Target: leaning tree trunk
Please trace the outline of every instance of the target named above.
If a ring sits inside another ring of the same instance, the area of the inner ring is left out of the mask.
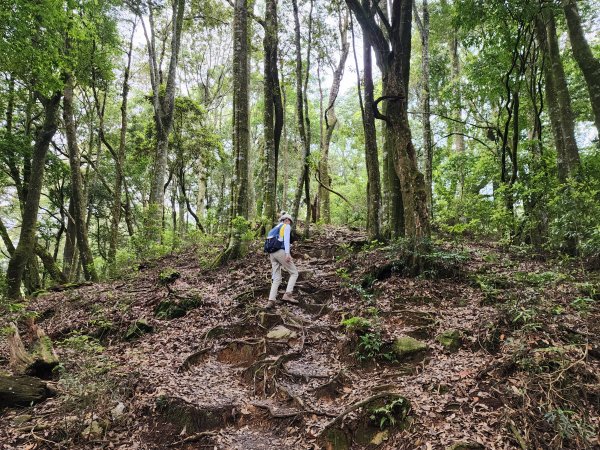
[[[6,275],[7,281],[7,297],[13,299],[21,298],[21,284],[25,267],[33,254],[36,241],[36,226],[43,179],[46,155],[51,141],[56,131],[58,124],[58,110],[60,105],[61,93],[55,93],[50,99],[39,96],[44,108],[44,121],[36,137],[30,171],[26,200],[23,212],[19,242],[9,262]]]
[[[320,207],[320,215],[323,221],[328,224],[331,222],[330,199],[331,179],[329,174],[328,159],[330,145],[334,129],[337,123],[337,118],[335,112],[335,102],[339,93],[340,86],[349,50],[349,42],[347,37],[348,25],[348,12],[346,11],[343,19],[340,12],[339,24],[341,48],[340,57],[338,64],[333,74],[333,78],[328,100],[327,107],[324,113],[325,129],[321,142],[321,158],[319,164],[319,179],[320,183],[318,196]]]
[[[554,16],[552,11],[546,10],[544,16],[546,27],[547,52],[549,67],[553,81],[553,87],[556,92],[558,103],[558,110],[564,143],[564,151],[563,160],[557,163],[564,166],[563,173],[566,173],[567,177],[574,176],[578,171],[580,164],[578,148],[575,137],[574,117],[571,106],[571,100],[567,84],[559,48],[556,26]]]
[[[66,74],[65,79],[65,83],[63,105],[63,118],[65,125],[70,167],[73,209],[73,216],[77,237],[77,242],[82,266],[84,274],[86,280],[97,282],[98,278],[96,271],[92,253],[89,244],[86,222],[85,206],[83,184],[80,167],[81,163],[76,133],[76,128],[73,111],[73,96],[74,84],[72,74]]]
[[[581,25],[581,20],[577,5],[575,0],[563,0],[563,7],[567,23],[569,37],[574,57],[584,76],[589,94],[596,127],[600,136],[600,60],[594,57],[586,38]]]

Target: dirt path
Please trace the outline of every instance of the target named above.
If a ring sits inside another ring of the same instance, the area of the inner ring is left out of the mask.
[[[519,449],[519,440],[548,439],[548,448],[594,448],[593,438],[580,434],[552,442],[553,423],[531,425],[545,413],[521,414],[519,408],[559,409],[558,399],[545,391],[547,406],[528,383],[559,377],[552,385],[558,395],[566,395],[564,381],[586,376],[585,386],[597,381],[598,361],[580,349],[597,349],[597,342],[570,343],[560,325],[584,336],[592,334],[598,315],[597,302],[586,306],[585,315],[571,305],[581,294],[583,275],[573,268],[566,279],[551,266],[484,246],[439,250],[422,277],[403,276],[398,249],[367,249],[362,233],[329,227],[310,240],[297,244],[294,250],[301,275],[297,288],[298,305],[280,303],[274,310],[264,310],[270,284],[269,264],[257,246],[246,259],[214,272],[202,269],[193,251],[152,262],[129,280],[109,285],[92,286],[36,298],[30,307],[40,313],[39,322],[56,342],[68,338],[58,349],[66,368],[58,388],[64,394],[25,411],[30,417],[22,431],[15,432],[14,418],[24,412],[8,411],[1,416],[0,448],[21,448],[28,443],[55,448],[77,448],[161,448],[276,449],[343,448],[422,449],[469,448]],[[582,387],[586,398],[563,404],[592,430],[598,426],[598,391]],[[183,316],[167,320],[154,315],[164,300],[181,303],[191,299],[193,307]],[[145,318],[154,331],[131,340],[121,338],[133,321]],[[562,348],[561,355],[569,363],[545,369],[554,359],[539,348]],[[412,352],[393,346],[409,336],[425,346]],[[369,326],[362,329],[340,323],[355,316],[368,321]],[[80,431],[95,420],[102,430],[95,438]],[[120,401],[126,406],[123,417],[114,418],[109,411]],[[179,276],[160,284],[166,268],[173,268]],[[522,359],[543,370],[524,369]],[[89,349],[91,342],[101,342],[103,349]],[[578,407],[590,412],[580,418]],[[86,384],[91,395],[81,396]],[[75,416],[65,426],[65,416]]]

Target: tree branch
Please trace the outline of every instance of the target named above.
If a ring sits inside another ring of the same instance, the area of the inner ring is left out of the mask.
[[[333,190],[327,186],[323,184],[321,180],[320,181],[320,176],[319,171],[315,171],[315,178],[319,185],[328,191],[338,196],[346,202],[351,205],[353,204],[346,198],[346,197],[339,193]]]

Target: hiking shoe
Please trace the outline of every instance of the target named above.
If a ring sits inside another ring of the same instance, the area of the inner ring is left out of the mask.
[[[288,292],[287,292],[283,295],[282,300],[284,301],[295,304],[296,304],[300,303],[293,297],[292,293]]]
[[[265,309],[271,309],[275,307],[275,301],[273,300],[269,300],[265,307]]]

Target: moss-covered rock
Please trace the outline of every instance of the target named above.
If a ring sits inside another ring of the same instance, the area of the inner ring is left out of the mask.
[[[436,337],[436,341],[440,343],[445,349],[452,352],[457,351],[460,347],[462,342],[462,338],[461,334],[459,330],[446,330],[440,334]]]
[[[159,303],[155,310],[155,316],[160,319],[169,320],[185,316],[188,311],[200,305],[201,301],[195,298],[183,298],[185,299],[169,300],[164,300]]]
[[[428,350],[428,345],[423,342],[408,336],[403,336],[395,340],[392,345],[392,351],[395,357],[400,361],[415,355],[423,353]]]
[[[154,329],[151,325],[149,325],[146,319],[139,319],[132,323],[128,328],[126,332],[124,337],[128,340],[136,338],[141,336],[147,333],[152,333]]]

